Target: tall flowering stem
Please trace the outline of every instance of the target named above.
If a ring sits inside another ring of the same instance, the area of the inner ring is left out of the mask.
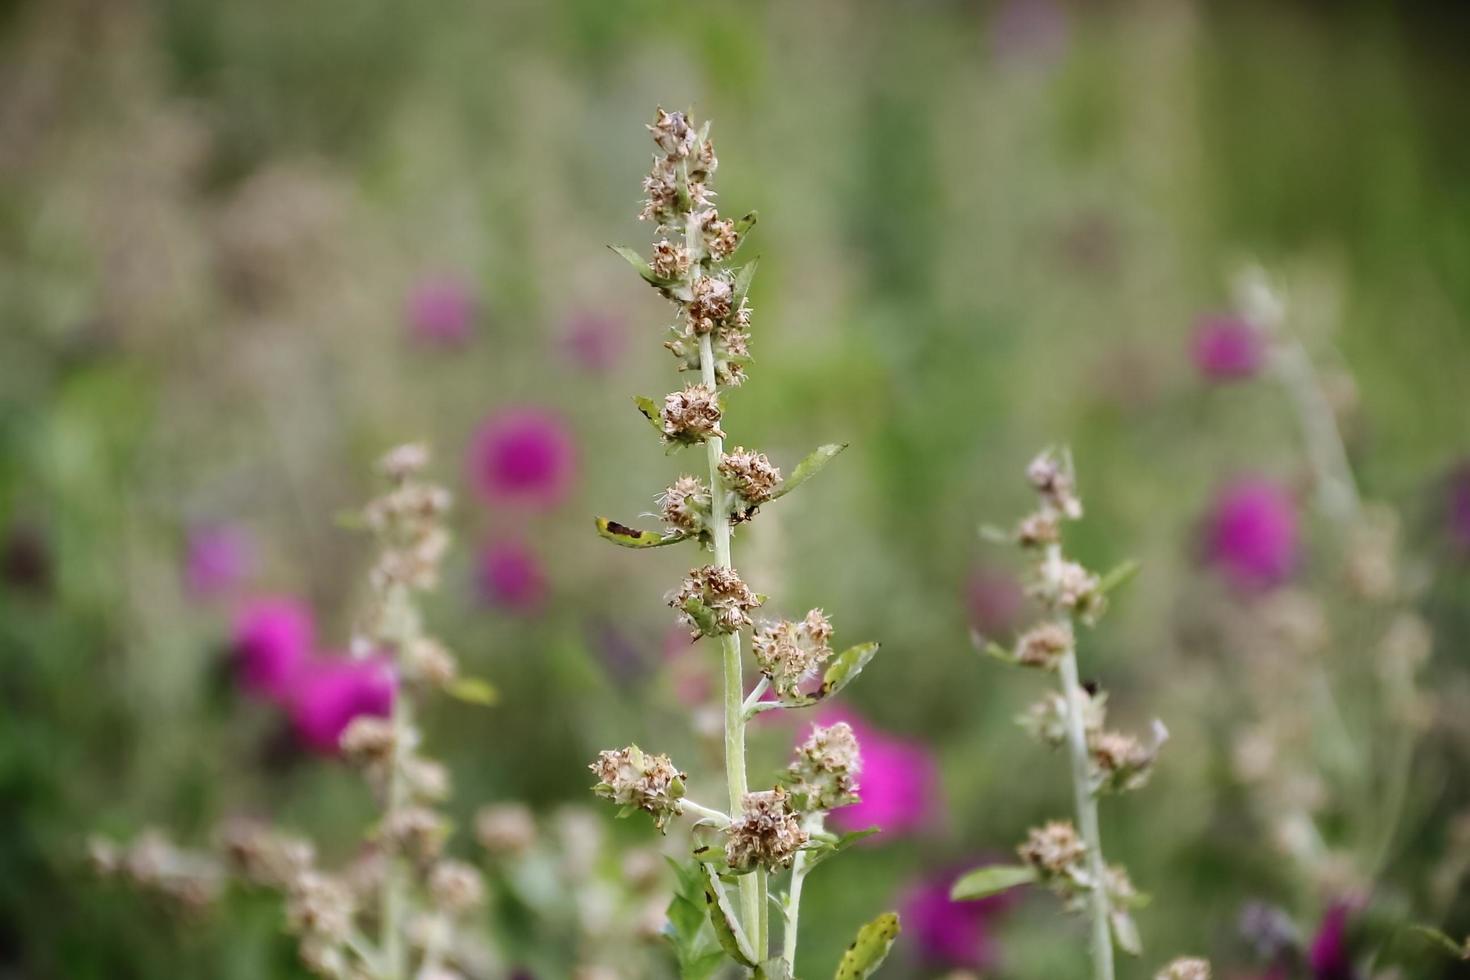
[[[823,814],[856,799],[855,777],[861,766],[856,739],[846,724],[814,728],[788,770],[761,790],[751,791],[745,749],[745,724],[759,711],[806,708],[836,693],[859,674],[878,649],[872,642],[836,654],[831,645],[832,625],[820,608],[799,619],[756,623],[751,614],[767,602],[743,582],[732,561],[732,531],[755,518],[759,509],[803,483],[844,447],[822,446],[785,476],[764,454],[738,446],[726,452],[722,392],[743,383],[749,354],[751,311],[747,297],[756,262],[734,267],[729,263],[755,218],[725,219],[715,209],[710,183],[718,163],[706,127],[698,130],[686,115],[660,110],[649,129],[657,147],[642,216],[657,227],[651,259],[621,246],[617,250],[676,310],[665,345],[681,369],[699,377],[662,400],[634,400],[670,452],[704,444],[707,478],[683,474],[659,496],[663,531],[643,531],[601,517],[596,521],[600,535],[627,548],[649,548],[691,541],[713,559],[692,569],[668,601],[695,639],[714,639],[720,651],[723,681],[724,778],[729,813],[695,802],[686,796],[686,775],[667,758],[632,746],[604,751],[591,767],[598,780],[593,791],[623,806],[623,813],[647,812],[660,830],[674,817],[691,816],[700,841],[671,910],[668,934],[680,964],[704,963],[713,943],[753,975],[772,978],[793,976],[802,881],[818,861],[853,840],[825,832]],[[899,928],[891,913],[865,926],[849,955],[853,977],[867,976],[882,961]],[[768,876],[791,870],[793,879],[780,913],[784,928],[780,953],[771,958]],[[747,691],[740,634],[747,630],[761,679]],[[708,928],[690,922],[689,909],[708,909]],[[739,903],[728,901],[726,883],[738,889]]]
[[[1135,789],[1146,782],[1166,733],[1157,721],[1149,740],[1105,728],[1106,694],[1081,683],[1077,655],[1077,628],[1094,625],[1105,610],[1108,592],[1132,572],[1128,564],[1101,578],[1065,556],[1061,542],[1063,524],[1082,518],[1082,508],[1069,455],[1047,451],[1031,462],[1026,475],[1038,499],[1038,509],[1019,523],[1012,537],[1024,551],[1036,555],[1030,591],[1044,611],[1043,620],[1020,636],[1012,650],[987,641],[982,648],[1000,660],[1058,675],[1058,689],[1038,702],[1020,719],[1022,726],[1046,745],[1068,750],[1076,822],[1054,821],[1033,830],[1018,849],[1023,865],[982,867],[958,880],[952,891],[956,899],[978,899],[1026,882],[1042,884],[1062,898],[1068,908],[1090,916],[1093,980],[1114,980],[1114,946],[1137,956],[1142,947],[1129,910],[1141,901],[1122,867],[1106,863],[1097,803],[1100,794]]]

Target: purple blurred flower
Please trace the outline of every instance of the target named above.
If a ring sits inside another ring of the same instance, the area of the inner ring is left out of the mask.
[[[1314,980],[1350,980],[1354,975],[1347,946],[1347,931],[1351,909],[1348,904],[1339,902],[1329,907],[1312,941],[1308,957]]]
[[[293,727],[299,739],[312,750],[329,754],[337,752],[341,735],[352,720],[360,716],[388,717],[392,711],[397,682],[391,663],[383,657],[357,659],[339,656],[317,660],[304,666],[292,688],[289,707]]]
[[[874,728],[846,711],[823,713],[822,724],[844,719],[853,727],[861,750],[862,772],[858,780],[859,802],[833,811],[830,819],[838,829],[847,831],[878,827],[884,836],[900,836],[916,832],[932,821],[939,811],[937,765],[930,750],[920,743],[890,735]]]
[[[987,926],[994,916],[1010,904],[1009,894],[1003,894],[977,901],[954,902],[948,895],[959,872],[947,872],[921,881],[910,888],[901,900],[901,914],[905,929],[924,964],[944,968],[984,971],[995,968],[998,951],[997,945]]]
[[[1446,514],[1448,529],[1452,544],[1462,555],[1470,556],[1470,459],[1461,463],[1452,471],[1448,481],[1446,504]]]
[[[970,623],[983,637],[992,638],[1003,636],[1014,631],[1019,622],[1025,599],[1024,590],[1014,577],[1005,571],[984,567],[973,570],[967,584],[966,595]]]
[[[446,275],[422,279],[412,288],[406,301],[406,315],[412,334],[416,339],[433,345],[452,346],[463,344],[469,339],[476,315],[476,304],[473,290],[461,280]]]
[[[468,462],[470,482],[483,497],[490,502],[516,503],[543,509],[555,506],[568,491],[575,470],[575,451],[571,436],[563,422],[553,414],[535,407],[520,407],[499,412],[484,421],[472,438]]]
[[[1221,314],[1201,316],[1197,321],[1192,339],[1192,356],[1197,369],[1208,381],[1225,382],[1247,379],[1257,374],[1263,365],[1266,352],[1265,339],[1253,325],[1238,316]]]
[[[255,562],[254,543],[248,532],[239,527],[223,524],[200,525],[190,530],[187,543],[184,575],[186,588],[190,594],[198,598],[209,598],[229,594],[245,582],[252,573]]]
[[[1272,482],[1257,478],[1245,478],[1228,485],[1218,495],[1207,521],[1206,548],[1209,561],[1221,568],[1234,584],[1243,589],[1261,589],[1280,583],[1289,576],[1297,564],[1299,544],[1298,519],[1295,502],[1288,491]]]
[[[562,340],[566,354],[575,366],[588,372],[599,373],[610,371],[615,367],[626,346],[627,332],[625,323],[621,318],[593,311],[578,311],[568,318]]]
[[[478,556],[478,583],[481,596],[490,603],[521,613],[531,613],[538,610],[547,596],[548,584],[546,575],[539,557],[525,544],[517,540],[491,541],[483,546]]]
[[[231,645],[231,651],[239,684],[252,694],[279,701],[289,697],[296,681],[311,655],[314,642],[314,621],[310,608],[294,597],[258,597],[244,604],[235,616]]]

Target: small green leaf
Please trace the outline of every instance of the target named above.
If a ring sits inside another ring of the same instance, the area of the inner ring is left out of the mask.
[[[819,864],[856,843],[880,832],[880,828],[872,827],[856,831],[849,832],[827,839],[830,835],[823,835],[818,839],[818,846],[808,851],[805,867],[805,873],[810,874]]]
[[[1136,924],[1131,916],[1127,911],[1120,909],[1113,909],[1110,914],[1109,918],[1113,936],[1117,946],[1125,952],[1134,956],[1140,956],[1143,949],[1141,939]]]
[[[681,610],[689,616],[699,628],[702,634],[706,636],[712,636],[719,632],[713,612],[697,597],[690,597],[680,606]]]
[[[610,249],[625,259],[639,274],[646,281],[650,284],[661,289],[673,285],[674,281],[660,278],[653,271],[648,263],[638,251],[627,246],[609,245]]]
[[[973,645],[981,652],[993,658],[1009,664],[1015,664],[1019,661],[1014,651],[1001,646],[992,640],[988,640],[976,630],[971,630],[971,637]]]
[[[732,290],[732,304],[734,308],[738,308],[747,295],[759,262],[758,256],[739,268],[736,272]]]
[[[754,967],[756,963],[748,942],[730,903],[722,883],[711,865],[702,863],[705,880],[704,892],[709,918],[721,947],[742,966]]]
[[[599,516],[595,521],[598,535],[621,546],[638,549],[659,547],[685,540],[690,536],[680,533],[666,534],[636,529]]]
[[[1102,576],[1099,582],[1098,591],[1105,595],[1125,584],[1135,576],[1141,567],[1137,561],[1129,559],[1119,564]]]
[[[664,435],[661,418],[661,411],[657,403],[652,399],[642,396],[634,396],[633,400],[639,411],[660,436]]]
[[[829,444],[821,446],[806,457],[795,467],[791,474],[772,495],[772,500],[788,494],[822,469],[837,455],[847,448],[847,443]]]
[[[824,674],[823,682],[818,694],[818,698],[825,698],[839,692],[855,679],[878,652],[881,645],[877,642],[867,642],[849,648],[835,658]]]
[[[951,889],[950,898],[955,901],[982,899],[1021,885],[1037,881],[1036,871],[1028,866],[992,865],[978,868],[965,874],[955,882]]]
[[[472,677],[458,677],[445,686],[444,691],[455,699],[468,703],[483,706],[491,706],[499,701],[499,692],[492,684],[480,678]]]
[[[1423,938],[1450,955],[1461,959],[1470,960],[1470,939],[1462,944],[1440,930],[1425,925],[1411,925],[1405,929],[1409,933]]]
[[[887,912],[860,928],[856,938],[843,955],[833,980],[866,980],[880,967],[900,932],[899,916],[893,912]]]
[[[706,931],[707,916],[705,908],[704,886],[705,876],[697,862],[682,864],[671,859],[667,859],[676,876],[676,886],[667,910],[663,934],[673,950],[682,980],[708,980],[726,960],[726,954]]]

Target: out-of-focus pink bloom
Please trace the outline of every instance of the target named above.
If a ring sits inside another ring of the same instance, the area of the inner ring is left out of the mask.
[[[934,820],[939,810],[939,782],[936,762],[930,750],[919,742],[894,736],[874,728],[845,711],[825,712],[821,720],[824,725],[842,719],[852,726],[860,747],[863,769],[858,779],[859,802],[833,811],[830,820],[840,830],[849,831],[877,827],[882,831],[881,838],[913,834]]]
[[[1352,980],[1354,975],[1347,945],[1347,933],[1351,907],[1345,903],[1334,903],[1327,911],[1311,943],[1308,959],[1315,980]]]
[[[925,964],[945,968],[984,971],[994,969],[999,948],[987,926],[994,916],[1010,904],[1010,892],[977,901],[954,902],[948,895],[960,872],[948,872],[919,881],[905,892],[900,905],[904,928]]]
[[[1297,564],[1299,544],[1298,516],[1294,500],[1286,489],[1270,481],[1257,478],[1245,478],[1228,485],[1219,493],[1207,521],[1206,538],[1207,557],[1238,587],[1255,590],[1279,584],[1291,574]]]
[[[243,688],[255,695],[276,700],[286,700],[311,655],[314,642],[314,623],[311,611],[301,600],[290,597],[260,597],[247,602],[236,614],[233,629],[231,649],[238,681]]]
[[[1208,381],[1225,382],[1241,380],[1256,376],[1265,361],[1266,347],[1264,338],[1252,324],[1237,315],[1213,314],[1200,317],[1196,322],[1191,344],[1192,357],[1197,369]]]
[[[316,660],[303,667],[292,688],[289,704],[292,725],[299,739],[308,747],[319,752],[330,754],[338,751],[341,734],[352,720],[360,716],[387,717],[391,715],[397,688],[396,676],[389,661],[380,657],[360,659],[339,656]]]
[[[615,368],[627,345],[627,332],[625,323],[621,318],[593,311],[579,311],[568,317],[562,340],[567,357],[577,368],[594,373],[606,372]]]
[[[1453,547],[1463,555],[1470,556],[1470,460],[1459,464],[1452,472],[1449,478],[1446,505],[1447,528]]]
[[[494,503],[512,503],[545,509],[555,506],[568,492],[575,470],[575,450],[570,433],[558,417],[539,408],[523,407],[503,411],[486,419],[471,440],[468,463],[470,481],[483,498]]]
[[[548,581],[539,557],[522,542],[513,539],[487,543],[480,551],[478,559],[478,580],[481,596],[488,602],[516,612],[531,613],[538,610],[546,598],[548,590]]]
[[[187,542],[184,574],[186,588],[191,595],[200,598],[210,598],[228,594],[243,584],[253,572],[255,558],[253,540],[244,529],[230,525],[200,525],[190,531]]]
[[[1011,574],[992,568],[979,568],[972,572],[967,584],[966,595],[970,624],[983,636],[989,638],[1001,637],[1014,631],[1019,623],[1025,599],[1024,590]]]
[[[411,289],[406,302],[406,315],[412,335],[420,341],[436,345],[453,346],[465,343],[470,337],[476,316],[476,302],[472,289],[461,280],[447,276],[437,276],[421,280]]]

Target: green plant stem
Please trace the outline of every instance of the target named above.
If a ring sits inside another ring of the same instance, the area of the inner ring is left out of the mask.
[[[739,818],[748,789],[745,746],[744,687],[740,637],[738,633],[720,635],[723,668],[725,769],[732,817]],[[728,494],[718,468],[723,455],[723,438],[712,435],[706,442],[712,502],[712,533],[715,562],[722,567],[732,568]],[[765,959],[766,937],[762,924],[765,919],[766,883],[765,873],[759,871],[739,877],[743,924],[759,960]],[[711,338],[706,334],[700,336],[700,357],[702,381],[712,392],[717,390]]]
[[[380,936],[379,947],[382,953],[382,980],[407,980],[406,950],[403,941],[403,923],[406,900],[406,869],[401,855],[393,854],[388,857],[381,897]],[[401,690],[394,700],[392,718],[394,737],[393,757],[389,769],[384,822],[389,823],[406,801],[406,785],[402,777],[403,747],[407,744],[412,727],[410,703]]]
[[[1360,495],[1333,409],[1325,394],[1309,356],[1297,340],[1280,342],[1273,356],[1275,373],[1292,400],[1309,460],[1313,469],[1320,507],[1330,519],[1341,522],[1356,518],[1360,509]]]
[[[782,956],[794,974],[799,933],[800,904],[804,882],[808,869],[807,852],[803,850],[797,852],[792,866],[789,890],[784,909],[783,944]],[[803,827],[811,834],[821,833],[825,816],[819,812],[808,816]]]
[[[1091,783],[1089,753],[1084,725],[1085,695],[1080,685],[1075,650],[1070,648],[1060,661],[1059,672],[1067,707],[1068,736],[1073,784],[1079,831],[1086,845],[1088,869],[1093,885],[1089,892],[1088,902],[1092,923],[1092,952],[1094,980],[1113,980],[1114,970],[1109,901],[1106,889],[1106,864],[1103,856],[1097,802]]]

